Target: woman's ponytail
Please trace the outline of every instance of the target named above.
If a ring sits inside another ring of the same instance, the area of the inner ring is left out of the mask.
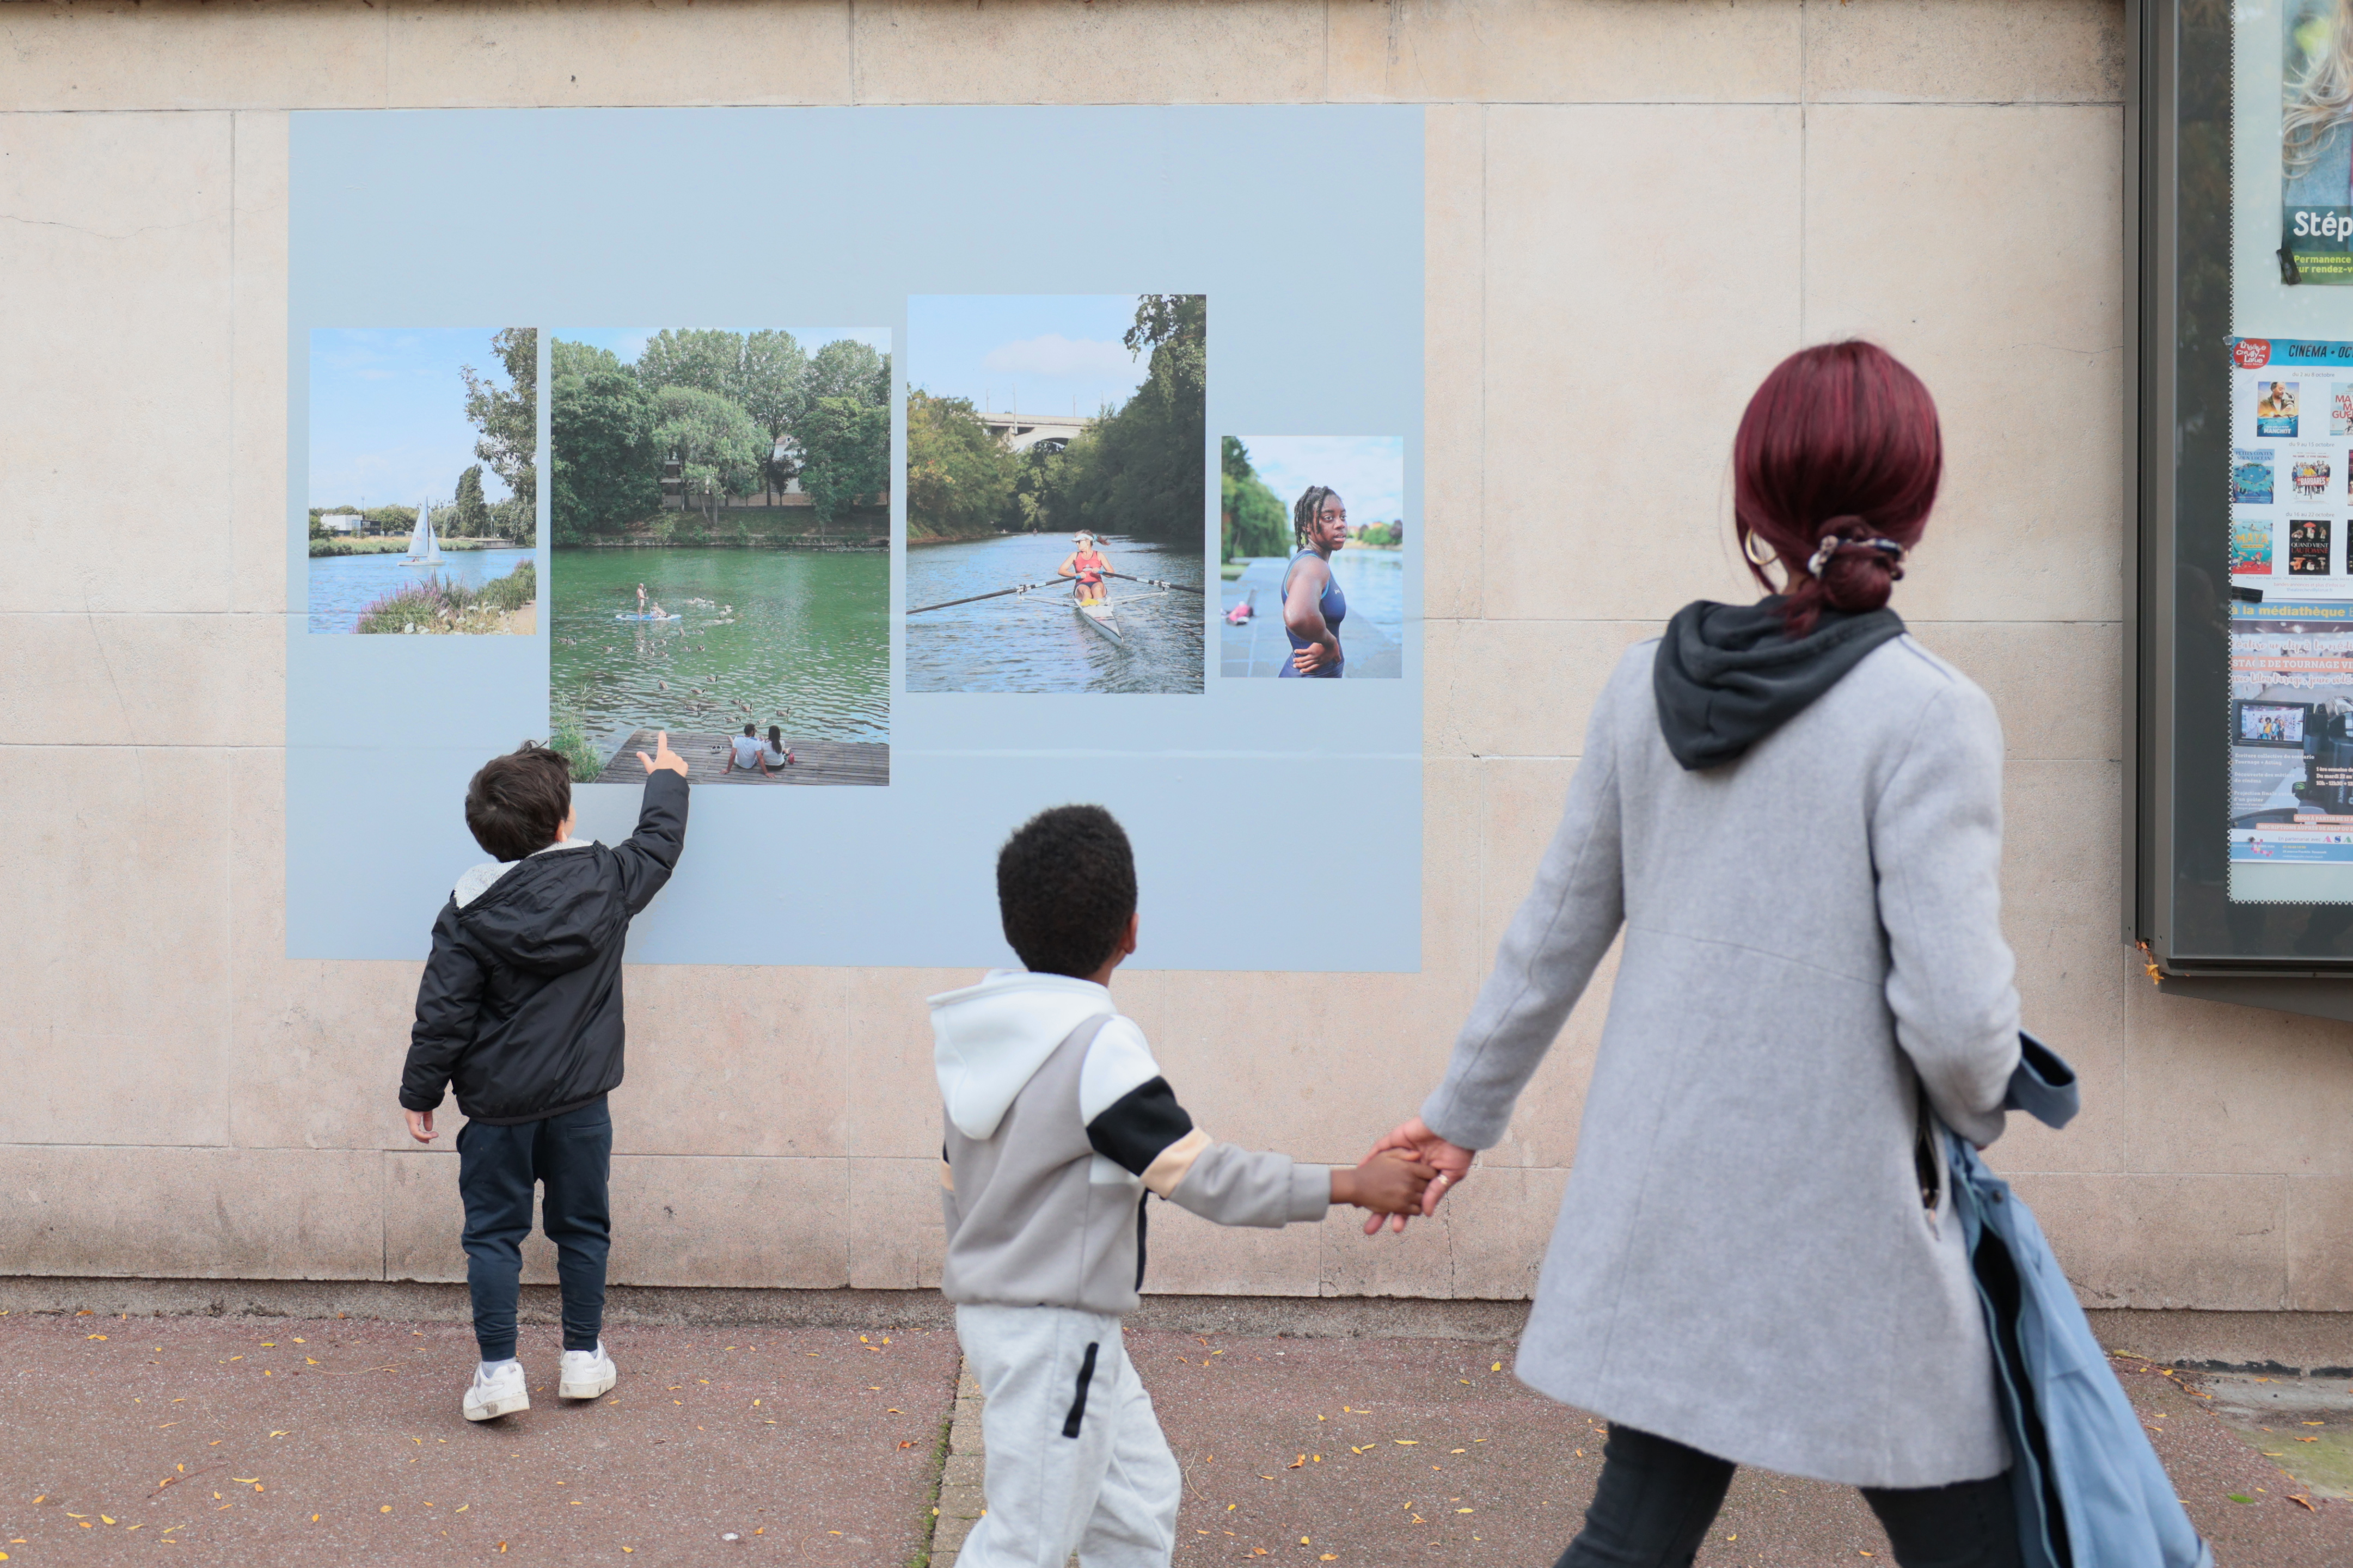
[[[1755,577],[1769,592],[1775,587],[1759,561],[1778,559],[1785,572],[1778,604],[1790,637],[1808,635],[1823,610],[1858,614],[1885,606],[1906,552],[1921,537],[1942,477],[1941,437],[1933,399],[1915,376],[1884,350],[1853,340],[1799,351],[1773,370],[1749,404],[1734,443],[1734,521]]]

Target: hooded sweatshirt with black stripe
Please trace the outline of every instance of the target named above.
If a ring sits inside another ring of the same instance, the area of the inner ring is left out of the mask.
[[[944,1106],[943,1203],[947,1236],[942,1292],[955,1303],[1062,1307],[1113,1316],[1134,1309],[1145,1268],[1144,1200],[1154,1194],[1218,1224],[1271,1227],[1324,1217],[1330,1202],[1330,1170],[1211,1140],[1179,1105],[1137,1025],[1115,1012],[1107,988],[1077,977],[996,970],[978,984],[931,997],[935,1066]]]

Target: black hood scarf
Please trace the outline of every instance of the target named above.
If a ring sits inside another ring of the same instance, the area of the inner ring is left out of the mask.
[[[1789,637],[1777,595],[1750,605],[1727,605],[1702,600],[1687,605],[1672,618],[1654,659],[1653,687],[1663,739],[1678,763],[1688,772],[1714,767],[1736,760],[1827,691],[1874,648],[1904,633],[1904,622],[1890,607],[1851,615],[1824,608],[1809,636]]]

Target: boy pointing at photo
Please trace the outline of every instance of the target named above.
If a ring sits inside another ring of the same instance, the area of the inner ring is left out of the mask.
[[[522,1242],[531,1230],[535,1187],[544,1186],[542,1228],[557,1248],[564,1332],[558,1397],[593,1399],[613,1388],[617,1373],[599,1338],[610,1230],[608,1191],[612,1128],[605,1097],[623,1081],[624,1020],[620,967],[628,925],[667,882],[681,852],[688,809],[687,767],[661,734],[655,756],[638,753],[648,775],[637,832],[616,847],[575,838],[568,763],[560,753],[530,742],[483,765],[468,786],[467,826],[493,861],[463,873],[436,920],[399,1095],[413,1139],[435,1140],[435,1111],[450,1086],[468,1121],[457,1136],[468,1274],[480,1363],[460,1405],[467,1420],[484,1421],[530,1408],[525,1374],[515,1354]]]

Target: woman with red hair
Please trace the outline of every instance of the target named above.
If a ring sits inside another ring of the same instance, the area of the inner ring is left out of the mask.
[[[1691,1563],[1738,1463],[1862,1487],[1905,1566],[2010,1568],[2021,1557],[1990,1349],[1940,1161],[1939,1121],[1982,1145],[1997,1138],[2020,1046],[2012,959],[2000,929],[2001,733],[1987,696],[1908,636],[1887,600],[1927,521],[1942,472],[1934,402],[1916,376],[1875,345],[1843,342],[1795,353],[1770,374],[1747,407],[1734,442],[1735,531],[1764,595],[1753,605],[1693,604],[1621,660],[1597,703],[1560,826],[1456,1045],[1447,1076],[1416,1117],[1382,1141],[1439,1167],[1424,1212],[1468,1175],[1474,1152],[1506,1141],[1514,1104],[1612,941],[1624,937],[1563,1205],[1516,1362],[1524,1382],[1611,1422],[1598,1493],[1560,1568]]]

